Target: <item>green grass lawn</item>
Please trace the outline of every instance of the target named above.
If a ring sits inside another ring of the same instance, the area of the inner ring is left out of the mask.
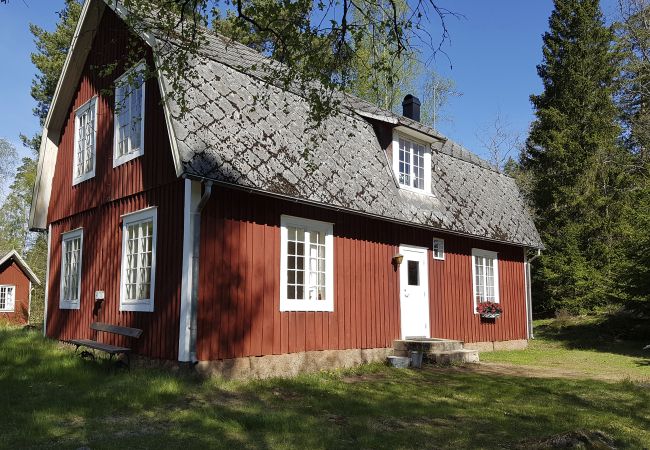
[[[104,365],[79,359],[69,350],[39,336],[37,332],[0,326],[0,447],[5,448],[162,448],[243,448],[260,449],[283,448],[373,449],[382,448],[512,448],[523,441],[579,429],[600,430],[612,437],[620,448],[641,448],[650,446],[650,388],[629,381],[613,382],[585,379],[547,379],[483,374],[466,368],[430,368],[417,371],[393,369],[380,365],[365,366],[355,370],[302,376],[294,379],[230,382],[214,379],[206,380],[147,369],[110,373]]]
[[[544,369],[545,374],[552,374],[555,370],[559,376],[591,377],[606,380],[622,380],[627,379],[650,384],[650,351],[643,350],[644,345],[650,344],[650,337],[646,340],[626,340],[631,331],[633,338],[639,339],[644,338],[635,328],[648,327],[647,323],[638,323],[631,318],[604,316],[567,318],[562,320],[553,319],[536,321],[534,326],[536,339],[529,342],[529,347],[524,351],[503,351],[481,354],[481,361],[486,362],[520,365],[534,369]]]

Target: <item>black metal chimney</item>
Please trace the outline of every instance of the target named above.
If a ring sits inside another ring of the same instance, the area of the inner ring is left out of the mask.
[[[421,104],[420,100],[416,97],[410,94],[409,94],[404,97],[402,104],[403,108],[403,116],[414,120],[420,122],[420,108]]]

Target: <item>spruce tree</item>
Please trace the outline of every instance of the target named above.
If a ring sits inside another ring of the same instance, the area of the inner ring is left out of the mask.
[[[542,94],[530,96],[537,116],[531,127],[522,165],[532,178],[531,198],[535,211],[537,225],[546,247],[535,270],[535,285],[538,310],[554,310],[561,308],[579,311],[592,308],[619,298],[618,273],[622,264],[620,209],[624,194],[626,152],[618,144],[620,129],[617,122],[618,111],[613,100],[618,69],[617,56],[613,49],[614,31],[605,25],[598,0],[554,0],[554,9],[549,20],[549,31],[543,35],[543,61],[537,68],[544,87]]]

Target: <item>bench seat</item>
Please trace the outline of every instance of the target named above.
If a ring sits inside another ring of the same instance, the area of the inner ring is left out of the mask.
[[[66,341],[69,343],[78,346],[76,347],[82,346],[103,351],[112,355],[119,354],[127,353],[132,352],[130,348],[116,346],[92,340],[84,339],[77,339]]]

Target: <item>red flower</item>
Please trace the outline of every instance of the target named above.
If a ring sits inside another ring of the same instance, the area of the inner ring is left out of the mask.
[[[503,310],[500,304],[493,302],[487,301],[479,302],[476,309],[479,314],[502,314]]]

